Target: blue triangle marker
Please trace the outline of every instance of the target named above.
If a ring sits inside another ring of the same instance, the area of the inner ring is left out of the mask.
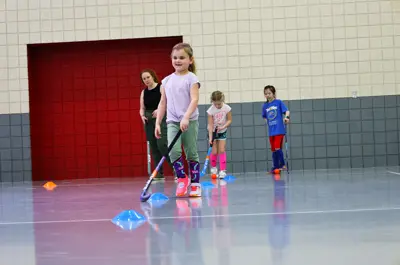
[[[153,194],[152,194],[148,201],[153,207],[160,208],[168,202],[169,198],[165,195],[161,193],[155,193]]]
[[[170,199],[165,195],[162,193],[153,193],[149,199],[149,201],[166,201]]]
[[[234,182],[236,178],[232,175],[228,175],[223,179],[228,183]]]
[[[112,219],[112,223],[118,226],[124,230],[135,230],[146,222],[146,218],[144,216],[133,210],[125,210],[127,211],[123,211]]]
[[[139,221],[135,222],[118,222],[114,224],[119,227],[123,230],[129,231],[133,231],[137,229],[145,223],[147,222],[145,221]]]
[[[212,188],[216,186],[212,183],[208,181],[204,182],[202,182],[201,185],[203,188]]]

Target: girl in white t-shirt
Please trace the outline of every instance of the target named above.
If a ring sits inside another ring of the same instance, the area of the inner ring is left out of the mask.
[[[208,124],[209,140],[211,145],[213,133],[216,127],[217,131],[210,158],[211,166],[211,174],[213,178],[217,175],[218,171],[216,167],[217,165],[217,156],[218,156],[220,167],[220,171],[218,177],[222,179],[226,177],[226,153],[225,149],[226,143],[227,128],[231,125],[232,121],[231,107],[224,103],[225,98],[223,93],[220,91],[214,91],[211,96],[212,106],[207,110],[208,116]]]

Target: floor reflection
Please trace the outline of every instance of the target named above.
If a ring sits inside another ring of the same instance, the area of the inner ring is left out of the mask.
[[[284,264],[285,249],[289,244],[290,237],[289,232],[290,224],[289,215],[287,214],[288,208],[286,197],[287,192],[288,194],[287,176],[285,175],[276,174],[271,177],[273,181],[274,192],[273,201],[273,214],[270,218],[268,236],[269,234],[269,240],[271,253],[271,257],[273,264],[279,265]]]
[[[4,186],[1,190],[0,241],[0,263],[18,265],[89,265],[120,265],[131,264],[154,265],[196,264],[207,265],[248,265],[330,264],[391,264],[399,259],[397,252],[400,241],[399,229],[400,207],[400,179],[384,171],[342,172],[330,171],[319,175],[300,173],[290,174],[290,181],[287,175],[246,174],[227,181],[216,180],[203,187],[203,198],[189,199],[178,199],[173,197],[175,186],[174,180],[152,185],[152,193],[162,193],[168,196],[168,200],[142,203],[138,200],[143,181],[87,181],[83,183],[57,183],[57,188],[49,192],[38,184],[30,193],[24,189]],[[138,225],[117,226],[110,220],[127,210],[134,210],[146,217],[145,221]]]

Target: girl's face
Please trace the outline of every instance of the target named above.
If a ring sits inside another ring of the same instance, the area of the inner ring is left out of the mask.
[[[223,105],[223,102],[221,101],[215,101],[213,102],[214,106],[218,109],[221,109]]]
[[[270,89],[266,89],[264,95],[265,93],[265,97],[268,101],[272,101],[275,97],[275,96]]]
[[[143,73],[142,74],[142,80],[144,84],[148,87],[152,87],[154,84],[155,83],[153,78],[150,73],[146,72],[145,72]]]
[[[184,50],[185,49],[182,49],[178,50],[173,50],[171,57],[172,57],[172,64],[176,71],[177,72],[182,73],[188,71],[190,65],[193,61],[189,56]]]

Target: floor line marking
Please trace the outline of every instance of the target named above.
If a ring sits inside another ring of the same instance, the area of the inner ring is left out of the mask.
[[[133,179],[119,182],[117,181],[111,181],[108,183],[94,183],[96,182],[90,183],[59,183],[57,187],[79,187],[96,186],[117,185],[143,183],[147,178],[145,179]],[[296,171],[300,174],[295,174],[296,172],[292,173],[291,177],[300,176],[304,176],[304,172],[311,172],[318,173],[323,172],[327,175],[337,175],[341,173],[339,169],[337,172],[331,172],[328,170],[313,170],[301,171]],[[5,188],[22,188],[30,190],[42,188],[42,184],[38,184],[36,180],[31,186],[26,186],[22,185],[20,186],[16,186],[0,187],[0,189]],[[254,175],[254,178],[258,179],[260,178],[264,178],[270,174],[263,171],[261,172],[249,172],[248,176],[249,175]],[[366,173],[377,173],[374,171],[370,171],[366,172],[354,172],[349,175],[363,175]],[[386,172],[398,175],[400,175],[400,173],[386,170]],[[238,179],[244,180],[239,177],[247,175],[242,173],[234,175],[239,176]],[[168,179],[164,183],[173,183],[173,181]],[[314,177],[317,175],[313,174],[312,176]],[[266,173],[266,175],[263,174]],[[23,182],[20,183],[23,184]],[[375,168],[370,168],[373,169]]]
[[[285,212],[285,214],[290,215],[320,214],[348,213],[372,212],[375,211],[396,211],[400,210],[400,207],[392,207],[390,208],[371,208],[349,209],[325,210],[299,211]],[[112,217],[107,219],[82,219],[60,220],[41,221],[21,222],[0,222],[0,225],[15,225],[38,224],[75,223],[86,222],[111,222]],[[198,216],[201,218],[228,217],[239,217],[262,216],[267,216],[280,215],[284,213],[264,212],[259,213],[247,213],[212,215],[208,215]],[[159,220],[176,219],[189,218],[192,216],[168,216],[164,217],[154,217],[148,218],[151,220]]]
[[[392,174],[399,175],[400,175],[400,173],[399,172],[391,171],[388,170],[387,172]]]

